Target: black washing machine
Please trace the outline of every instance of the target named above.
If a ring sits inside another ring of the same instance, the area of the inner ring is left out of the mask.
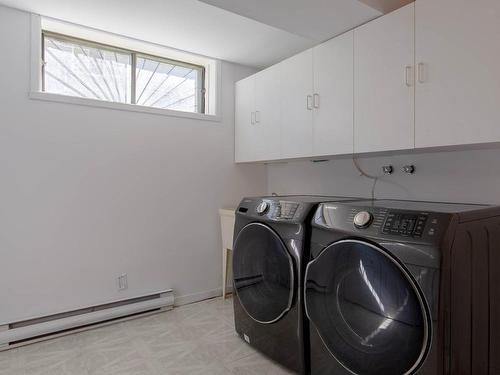
[[[305,317],[303,306],[303,277],[306,264],[309,258],[308,243],[309,226],[314,209],[321,201],[346,200],[354,198],[343,198],[308,196],[272,197],[245,198],[241,202],[236,212],[233,253],[233,287],[235,291],[234,308],[236,331],[246,342],[275,361],[299,374],[307,374],[308,366],[306,357],[308,352],[304,325]]]
[[[500,325],[498,319],[500,288],[494,286],[500,278],[495,268],[500,265],[500,209],[490,206],[382,200],[342,203],[326,203],[319,205],[312,221],[311,238],[311,259],[306,268],[304,298],[310,333],[311,375],[356,374],[362,375],[443,374],[493,374],[495,363],[492,354],[500,342],[500,333],[492,334]]]

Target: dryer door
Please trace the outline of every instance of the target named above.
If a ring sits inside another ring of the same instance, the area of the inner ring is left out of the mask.
[[[316,329],[328,351],[346,368],[355,374],[411,374],[419,367],[426,355],[431,338],[429,314],[422,295],[415,281],[406,269],[385,250],[370,243],[357,240],[343,240],[330,245],[314,260],[307,267],[305,296],[306,310],[308,317],[312,323],[312,329]]]
[[[266,225],[258,223],[250,223],[239,232],[233,247],[233,280],[236,294],[245,310],[251,318],[261,323],[272,323],[278,320],[290,310],[293,298],[294,280],[293,261],[283,242],[275,231]]]

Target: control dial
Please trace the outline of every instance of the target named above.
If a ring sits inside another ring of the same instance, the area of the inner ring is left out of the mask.
[[[373,220],[373,215],[369,212],[365,211],[361,211],[355,215],[353,223],[356,228],[360,228],[360,229],[369,227],[371,223]]]
[[[267,202],[263,201],[257,206],[256,211],[259,215],[264,215],[269,209],[269,203]]]

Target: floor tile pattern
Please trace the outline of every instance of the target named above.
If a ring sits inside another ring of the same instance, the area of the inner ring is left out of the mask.
[[[241,340],[234,331],[232,301],[218,298],[180,307],[168,312],[116,324],[23,347],[0,353],[0,375],[244,375],[288,375],[293,374],[267,359]]]

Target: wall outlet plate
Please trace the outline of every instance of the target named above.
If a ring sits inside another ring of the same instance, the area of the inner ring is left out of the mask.
[[[127,274],[123,274],[119,276],[117,280],[118,280],[118,290],[126,290],[128,287],[128,281]]]

